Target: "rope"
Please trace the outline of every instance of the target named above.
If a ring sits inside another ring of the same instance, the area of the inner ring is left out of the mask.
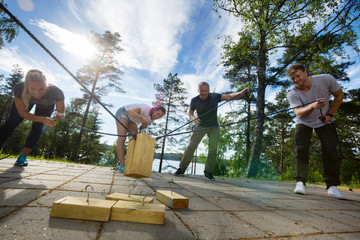
[[[186,123],[175,129],[164,135],[157,137],[156,140],[157,140],[163,137],[170,136],[174,136],[174,135],[170,134],[180,129],[193,122],[197,119],[198,119],[203,116],[204,116],[214,110],[218,108],[228,102],[232,100],[241,94],[243,93],[241,92],[238,94],[237,94],[228,100],[221,104],[211,109],[203,114],[192,120]],[[248,94],[246,94],[246,99],[248,99]],[[179,135],[180,134],[175,134],[175,135]]]
[[[44,44],[43,44],[15,17],[0,1],[0,8],[10,16],[29,36],[44,50],[65,70],[79,85],[97,101],[111,116],[125,128],[134,139],[136,139],[136,134],[131,133],[131,132],[124,124],[120,122],[112,112],[94,95],[91,91],[87,89],[85,85],[81,83],[73,73],[59,60],[51,53],[51,51],[46,48]]]
[[[217,128],[221,127],[228,126],[245,122],[248,119],[242,119],[242,120],[235,122],[225,124],[221,125],[218,125],[206,128],[192,130],[184,132],[177,133],[171,134],[162,135],[157,137],[156,140],[166,136],[175,136],[177,135],[189,133],[201,131],[205,131],[209,129]],[[295,108],[302,107],[315,102],[318,100],[316,100],[314,101],[297,106],[285,109],[280,110],[272,113],[266,114],[262,117],[261,116],[252,118],[250,118],[250,120],[254,120],[257,119],[262,118],[273,115],[283,112],[288,111]]]
[[[55,116],[57,116],[65,122],[69,124],[78,128],[80,128],[86,131],[92,132],[95,133],[99,133],[99,134],[112,136],[125,137],[129,136],[131,134],[122,135],[118,134],[106,133],[97,131],[83,127],[75,124],[58,115]]]

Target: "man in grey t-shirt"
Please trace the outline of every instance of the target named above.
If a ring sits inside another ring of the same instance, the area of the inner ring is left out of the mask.
[[[324,181],[327,183],[328,195],[340,199],[346,199],[336,186],[340,184],[339,178],[340,174],[340,159],[337,150],[338,140],[335,127],[332,123],[333,119],[333,114],[337,111],[341,104],[344,96],[342,89],[333,76],[328,74],[309,76],[307,71],[303,64],[298,63],[293,65],[288,69],[287,74],[296,86],[288,93],[287,97],[291,107],[295,107],[294,111],[296,115],[295,142],[295,170],[297,183],[294,192],[298,194],[305,194],[305,184],[307,179],[309,158],[309,150],[311,137],[314,129],[320,140],[322,148],[322,157],[324,169]],[[331,104],[329,103],[330,95],[334,95],[334,99]]]

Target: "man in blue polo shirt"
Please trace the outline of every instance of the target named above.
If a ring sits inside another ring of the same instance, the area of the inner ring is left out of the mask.
[[[215,169],[217,153],[217,149],[219,138],[219,133],[217,117],[217,107],[219,102],[239,99],[250,92],[249,88],[244,88],[241,92],[237,92],[229,94],[209,93],[209,84],[205,82],[199,82],[198,89],[199,95],[191,99],[189,114],[188,112],[190,120],[193,120],[196,125],[195,130],[192,135],[187,148],[177,170],[174,175],[176,176],[183,175],[193,157],[194,152],[205,134],[207,134],[209,138],[209,150],[204,172],[205,178],[214,181],[215,179],[213,175]],[[193,115],[196,110],[198,118]]]

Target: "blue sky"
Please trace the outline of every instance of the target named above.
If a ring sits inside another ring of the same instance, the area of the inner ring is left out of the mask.
[[[230,90],[229,84],[222,77],[225,69],[220,64],[222,41],[218,39],[225,34],[235,36],[242,26],[241,22],[232,17],[225,14],[220,18],[212,9],[212,1],[205,0],[85,0],[14,0],[5,2],[10,10],[57,58],[61,60],[70,71],[75,74],[77,69],[86,64],[92,46],[86,44],[91,30],[101,34],[107,30],[121,34],[122,41],[120,45],[124,50],[118,57],[119,67],[125,73],[122,77],[122,88],[126,91],[125,95],[111,92],[102,101],[115,105],[111,110],[114,114],[118,108],[124,105],[137,102],[150,105],[154,98],[155,91],[153,87],[153,83],[160,83],[169,73],[178,74],[188,92],[188,101],[197,94],[197,84],[201,81],[207,81],[210,85],[211,89],[220,92]],[[13,64],[19,64],[25,72],[34,68],[44,71],[49,81],[62,89],[67,99],[82,96],[79,85],[39,46],[21,29],[19,34],[12,43],[6,45],[0,52],[0,73],[7,77],[11,72]],[[360,88],[360,66],[356,64],[349,69],[351,83],[345,84],[345,88]],[[102,108],[103,132],[116,133],[115,120]],[[267,97],[270,101],[276,96],[269,88]],[[232,108],[226,104],[220,109],[219,114]],[[111,145],[117,137],[103,137]],[[241,100],[231,106],[241,105]]]

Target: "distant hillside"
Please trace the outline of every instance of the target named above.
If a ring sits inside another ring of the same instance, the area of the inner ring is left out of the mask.
[[[175,153],[164,153],[164,159],[169,160],[180,161],[183,154]],[[155,153],[154,158],[160,159],[161,153]]]

